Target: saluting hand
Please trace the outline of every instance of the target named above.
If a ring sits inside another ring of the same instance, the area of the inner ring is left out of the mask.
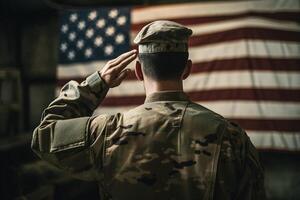
[[[108,61],[104,67],[100,72],[101,77],[106,83],[110,88],[112,88],[120,85],[121,83],[131,71],[130,69],[125,69],[129,63],[130,63],[135,59],[137,55],[137,51],[136,50],[132,50],[128,52],[127,52],[112,60]]]

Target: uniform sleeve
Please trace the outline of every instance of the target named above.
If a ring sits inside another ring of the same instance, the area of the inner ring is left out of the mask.
[[[97,71],[80,84],[74,81],[71,81],[62,88],[59,95],[44,111],[42,117],[41,122],[34,131],[31,145],[33,150],[38,156],[62,169],[71,173],[83,179],[99,179],[99,163],[97,160],[97,156],[100,152],[96,152],[92,145],[96,142],[94,141],[104,139],[100,133],[105,131],[106,124],[109,118],[104,115],[98,118],[97,123],[98,134],[96,139],[90,135],[90,123],[95,118],[91,116],[94,110],[105,97],[108,91],[108,87],[98,74]]]
[[[259,160],[258,152],[255,148],[247,135],[237,124],[229,123],[227,130],[223,137],[220,153],[218,165],[217,177],[215,189],[215,199],[222,199],[227,200],[231,199],[238,200],[260,200],[265,199],[264,179],[264,175],[263,168]]]
[[[266,199],[265,193],[264,182],[264,171],[262,166],[260,162],[258,153],[256,149],[250,140],[250,138],[244,132],[245,138],[246,136],[244,147],[244,155],[240,155],[245,158],[244,159],[242,165],[239,182],[239,186],[237,189],[237,194],[236,199],[247,200],[262,200]]]

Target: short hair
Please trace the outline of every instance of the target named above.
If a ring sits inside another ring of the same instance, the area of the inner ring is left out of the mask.
[[[150,78],[154,80],[171,80],[180,79],[181,76],[184,70],[189,56],[188,52],[161,52],[157,53],[140,53],[139,55],[139,59],[143,68],[144,74]]]

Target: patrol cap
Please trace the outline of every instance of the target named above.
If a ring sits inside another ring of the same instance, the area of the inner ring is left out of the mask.
[[[170,21],[164,20],[154,21],[154,22],[150,23],[143,27],[134,40],[134,43],[139,45],[139,53],[147,53],[168,52],[188,52],[188,39],[192,34],[192,30],[178,23]]]

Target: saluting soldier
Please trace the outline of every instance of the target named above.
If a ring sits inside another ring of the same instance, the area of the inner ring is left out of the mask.
[[[41,158],[82,179],[98,181],[102,199],[141,199],[145,200],[174,199],[221,199],[225,200],[238,199],[264,199],[263,170],[259,161],[258,154],[246,133],[237,125],[228,121],[220,115],[202,106],[191,101],[183,89],[183,80],[188,78],[191,70],[192,62],[189,58],[188,47],[188,41],[193,31],[177,23],[169,21],[156,21],[144,26],[133,41],[138,45],[138,51],[134,50],[125,53],[110,61],[100,70],[89,76],[80,84],[74,81],[69,81],[62,89],[59,96],[44,110],[41,123],[33,132],[32,148]],[[131,71],[125,67],[137,58],[135,72],[137,77],[144,85],[146,96],[145,103],[127,112],[111,115],[107,114],[92,116],[93,111],[102,102],[110,88],[117,87]]]

